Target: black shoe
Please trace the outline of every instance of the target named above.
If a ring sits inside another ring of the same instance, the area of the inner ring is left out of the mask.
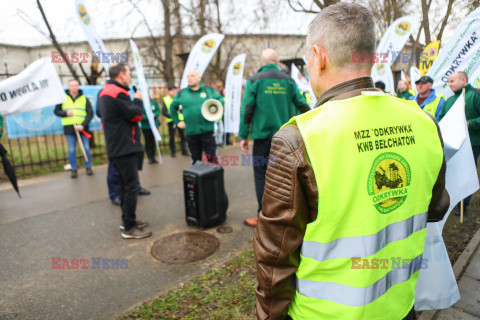
[[[138,228],[139,227],[134,227],[128,231],[122,230],[121,232],[121,236],[125,239],[140,239],[148,237],[152,235],[152,233],[151,232],[144,229]]]
[[[111,203],[114,205],[120,206],[121,204],[121,202],[119,198],[114,198],[116,199],[111,200]]]
[[[93,172],[91,168],[86,168],[86,172],[88,176],[92,176],[93,174]]]
[[[145,189],[141,187],[138,193],[138,195],[150,195],[151,193],[150,191]]]
[[[182,151],[182,156],[190,156],[190,154],[186,151]]]
[[[78,177],[78,171],[76,170],[71,170],[71,178],[73,179]]]
[[[150,164],[154,164],[159,163],[154,157],[153,159],[149,159],[148,162]]]
[[[175,153],[171,153],[171,157],[174,158],[176,157],[176,154]]]

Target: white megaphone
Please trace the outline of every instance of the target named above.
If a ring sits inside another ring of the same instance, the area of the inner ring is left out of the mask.
[[[221,119],[223,114],[223,107],[220,101],[219,101],[215,99],[208,99],[202,104],[201,111],[202,116],[208,121],[215,122]]]

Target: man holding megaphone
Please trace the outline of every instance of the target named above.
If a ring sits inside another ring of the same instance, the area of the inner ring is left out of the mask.
[[[197,70],[190,70],[187,75],[188,87],[177,93],[170,106],[171,114],[172,119],[180,129],[184,129],[189,149],[190,149],[192,163],[202,160],[202,152],[204,152],[209,162],[217,162],[216,157],[216,142],[214,136],[214,124],[216,117],[221,118],[222,109],[221,106],[224,102],[223,97],[211,88],[207,87],[201,82],[201,78]],[[177,110],[182,106],[182,111],[184,118],[183,122],[179,120]],[[210,99],[219,100],[220,104],[210,101],[206,101]],[[202,114],[202,104],[204,111]]]

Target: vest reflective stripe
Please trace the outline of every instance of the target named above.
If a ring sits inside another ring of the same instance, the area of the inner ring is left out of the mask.
[[[342,258],[367,257],[376,253],[385,247],[390,243],[408,238],[412,234],[426,228],[427,218],[427,212],[415,215],[405,220],[392,223],[375,234],[358,237],[346,237],[338,239],[328,243],[323,243],[312,241],[303,241],[301,252],[302,256],[314,259],[320,262],[326,260]],[[358,243],[364,244],[360,247]]]
[[[170,115],[170,106],[173,100],[170,96],[165,96],[163,99],[164,102],[168,112]],[[184,121],[184,117],[182,113],[180,112],[178,112],[178,117],[180,121]],[[167,122],[168,123],[169,123],[173,121],[171,118],[167,118],[166,116]]]
[[[73,117],[62,117],[61,121],[63,126],[83,123],[87,114],[86,109],[86,97],[83,95],[79,97],[74,101],[72,99],[69,95],[66,95],[66,101],[62,105],[62,110],[72,109],[73,113]]]
[[[297,290],[289,307],[289,315],[294,319],[402,319],[407,315],[414,303],[414,289],[420,268],[426,234],[426,219],[432,191],[443,161],[443,152],[436,125],[413,101],[398,99],[388,95],[367,93],[344,100],[327,102],[322,106],[292,119],[289,123],[296,123],[302,136],[315,177],[318,193],[318,218],[307,226],[300,254],[300,263],[296,272]]]
[[[396,268],[392,270],[373,284],[366,287],[353,287],[331,282],[320,282],[297,279],[297,291],[304,296],[317,299],[327,300],[344,305],[355,307],[362,307],[374,301],[386,293],[386,291],[395,285],[409,280],[414,273],[420,270],[422,259],[422,254],[421,254],[402,267]]]
[[[423,110],[429,113],[435,117],[436,115],[437,109],[441,99],[445,97],[442,95],[437,95],[435,99],[423,107]]]

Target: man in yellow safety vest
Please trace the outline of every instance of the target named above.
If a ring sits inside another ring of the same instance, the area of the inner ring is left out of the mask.
[[[76,152],[77,136],[75,131],[78,131],[80,137],[84,147],[88,160],[85,164],[87,175],[93,175],[93,172],[91,168],[92,162],[89,141],[90,134],[88,132],[88,126],[93,117],[93,110],[89,101],[79,88],[79,84],[77,80],[73,79],[68,82],[68,88],[66,91],[66,99],[64,103],[57,105],[54,111],[55,115],[59,116],[63,125],[68,147],[68,156],[71,167],[71,178],[75,178],[78,176],[76,156]]]
[[[414,290],[420,269],[429,264],[422,258],[426,233],[426,222],[442,219],[449,205],[449,197],[445,187],[445,163],[441,136],[436,120],[418,107],[415,102],[395,98],[375,88],[370,74],[372,62],[352,63],[351,52],[362,52],[373,56],[376,44],[374,19],[370,11],[359,4],[342,2],[323,9],[310,23],[306,43],[306,57],[311,86],[318,100],[313,110],[293,118],[273,136],[262,207],[254,237],[258,282],[256,289],[258,319],[387,319],[392,320],[413,319]]]

